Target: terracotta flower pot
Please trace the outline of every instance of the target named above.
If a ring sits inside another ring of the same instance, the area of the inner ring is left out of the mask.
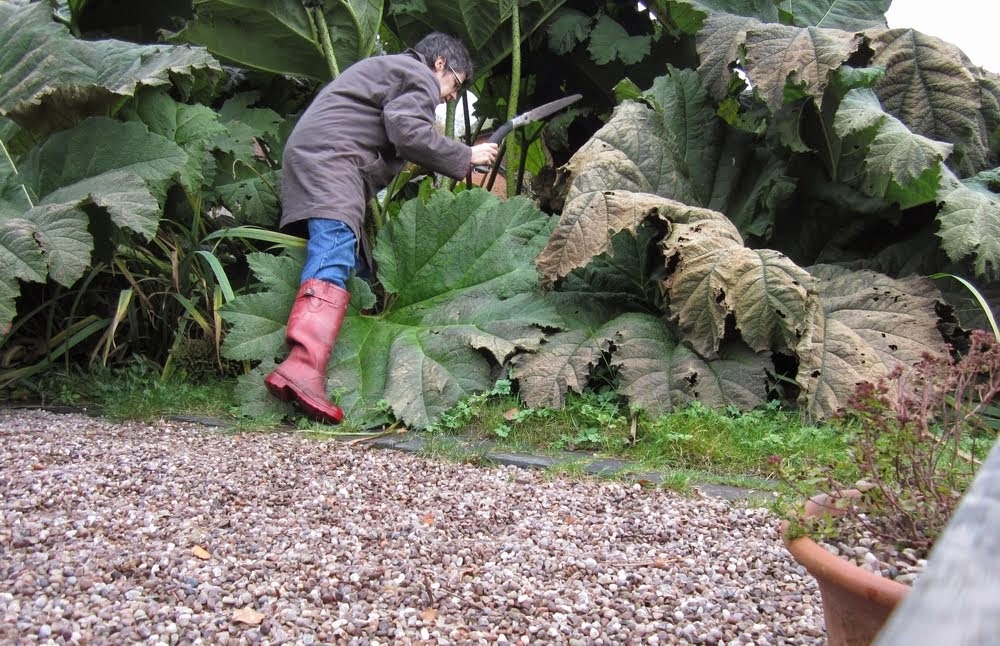
[[[806,536],[791,539],[787,537],[788,521],[781,523],[781,534],[787,548],[798,562],[817,580],[820,589],[829,646],[857,646],[871,644],[896,606],[909,591],[910,587],[866,570],[828,551]],[[832,513],[830,508],[815,498],[806,503],[806,517]]]

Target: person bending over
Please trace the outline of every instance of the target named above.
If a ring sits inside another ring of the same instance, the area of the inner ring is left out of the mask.
[[[372,265],[370,244],[363,233],[368,200],[400,171],[406,160],[455,179],[464,178],[472,165],[492,165],[499,149],[496,144],[467,145],[437,133],[434,107],[446,100],[454,100],[473,72],[472,60],[464,44],[455,37],[437,32],[427,35],[411,49],[399,54],[373,57],[356,62],[320,91],[293,129],[283,152],[281,227],[306,220],[309,234],[300,286],[287,323],[286,342],[291,352],[264,380],[268,391],[283,401],[296,401],[307,417],[325,423],[340,423],[344,412],[327,398],[326,371],[350,301],[345,284],[352,269],[365,276]]]

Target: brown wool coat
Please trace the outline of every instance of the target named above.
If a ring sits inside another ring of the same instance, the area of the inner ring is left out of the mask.
[[[281,227],[310,218],[339,219],[354,231],[366,259],[370,261],[370,250],[363,234],[363,224],[368,200],[400,171],[406,160],[453,178],[463,178],[470,169],[471,149],[462,143],[443,136],[435,129],[435,109],[440,101],[440,84],[422,56],[410,50],[402,54],[379,56],[360,61],[347,68],[339,77],[322,89],[294,127],[283,152],[282,207]]]

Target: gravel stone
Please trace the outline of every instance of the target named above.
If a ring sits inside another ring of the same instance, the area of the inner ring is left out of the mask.
[[[0,591],[0,643],[381,644],[396,643],[719,644],[824,644],[822,610],[815,582],[785,551],[769,511],[709,497],[689,498],[616,481],[568,479],[509,466],[485,467],[441,462],[397,452],[308,439],[296,433],[234,434],[185,422],[125,423],[44,411],[0,410],[0,575],[6,583]]]

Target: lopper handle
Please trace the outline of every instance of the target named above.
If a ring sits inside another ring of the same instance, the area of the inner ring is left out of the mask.
[[[507,121],[494,131],[488,140],[488,143],[494,143],[499,145],[510,132],[514,129],[515,124],[513,119]],[[491,166],[483,165],[472,167],[474,172],[485,174],[491,171]]]
[[[494,143],[499,144],[514,128],[514,120],[512,119],[503,124],[492,133],[488,141],[490,143]]]

